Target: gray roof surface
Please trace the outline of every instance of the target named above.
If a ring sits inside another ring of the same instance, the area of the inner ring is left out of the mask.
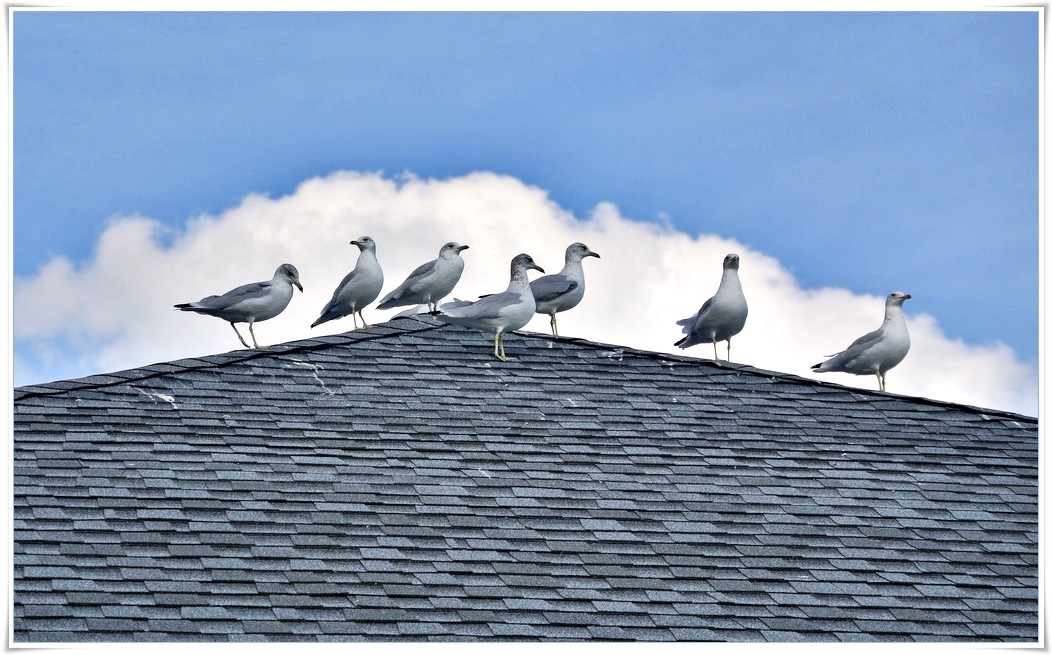
[[[861,390],[753,368],[525,332],[507,336],[508,364],[493,359],[491,338],[415,316],[337,335],[14,390],[14,642],[166,640],[565,640],[594,639],[775,641],[1036,641],[1038,637],[1038,421],[1014,414]]]

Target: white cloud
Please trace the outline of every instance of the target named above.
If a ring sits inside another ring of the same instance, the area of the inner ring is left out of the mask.
[[[308,328],[358,254],[348,241],[366,233],[378,241],[377,255],[385,271],[384,293],[400,283],[412,268],[436,255],[441,244],[452,239],[467,244],[465,274],[452,295],[466,299],[505,288],[510,258],[527,251],[550,273],[560,269],[566,244],[582,240],[603,257],[585,261],[588,290],[583,304],[559,317],[561,334],[646,349],[711,358],[711,346],[700,345],[683,352],[671,345],[681,336],[676,321],[693,313],[718,286],[724,254],[741,254],[740,274],[751,312],[745,330],[733,340],[732,359],[755,366],[870,389],[876,388],[875,377],[811,373],[808,367],[881,324],[884,298],[856,295],[844,289],[804,290],[776,259],[729,239],[706,234],[694,239],[665,224],[631,221],[610,204],[600,203],[587,218],[579,219],[553,202],[544,191],[507,176],[479,173],[443,180],[426,180],[407,175],[392,179],[376,173],[341,172],[304,182],[293,194],[276,199],[253,195],[222,215],[196,217],[174,235],[153,219],[133,216],[113,220],[101,236],[94,257],[81,267],[57,257],[31,277],[15,280],[14,312],[16,385],[90,374],[240,348],[230,328],[218,319],[173,311],[172,304],[222,292],[246,282],[268,279],[281,262],[296,264],[305,288],[281,315],[256,327],[261,345],[350,330],[350,318]],[[1037,415],[1037,373],[1004,345],[977,346],[946,338],[933,316],[923,313],[924,298],[916,297],[905,305],[914,346],[904,362],[888,374],[889,391]],[[396,314],[367,308],[365,317],[375,324]],[[547,333],[547,317],[537,317],[526,329]]]

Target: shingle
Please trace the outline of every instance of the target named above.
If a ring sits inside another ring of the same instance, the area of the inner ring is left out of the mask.
[[[437,326],[430,317],[416,317],[339,335],[16,390],[14,452],[14,640],[60,638],[65,641],[458,639],[823,641],[971,640],[1034,641],[1037,637],[1037,422],[1026,417],[852,389],[740,365],[524,333],[514,335],[517,362],[496,366],[477,333]]]
[[[672,627],[670,629],[676,641],[696,641],[703,642],[726,641],[726,637],[718,632],[704,628],[694,628]]]

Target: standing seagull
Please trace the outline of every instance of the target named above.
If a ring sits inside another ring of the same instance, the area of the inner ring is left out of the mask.
[[[599,254],[591,251],[584,243],[572,243],[566,250],[564,267],[559,273],[543,276],[531,282],[530,286],[536,302],[535,313],[549,315],[553,335],[558,336],[556,313],[568,310],[580,303],[584,296],[585,284],[582,259],[589,256],[599,258]]]
[[[535,313],[536,304],[528,283],[527,270],[532,269],[544,272],[528,254],[519,254],[512,259],[510,283],[504,292],[484,296],[478,301],[459,307],[449,309],[435,316],[440,321],[484,331],[494,331],[494,355],[503,362],[511,360],[505,355],[503,343],[503,333],[516,330],[526,325]]]
[[[723,263],[723,272],[720,284],[715,295],[707,300],[695,315],[677,322],[687,336],[674,344],[684,349],[699,343],[713,343],[715,360],[719,360],[715,343],[726,340],[727,344],[727,361],[730,361],[730,339],[744,328],[748,312],[748,308],[738,275],[739,255],[731,253],[725,257]]]
[[[904,317],[901,310],[902,304],[912,296],[897,290],[887,296],[885,304],[885,318],[880,328],[857,339],[845,350],[810,368],[816,372],[844,372],[858,375],[875,374],[878,379],[880,391],[885,391],[885,373],[901,362],[909,351],[910,339]]]
[[[229,322],[243,345],[248,348],[248,344],[237,329],[235,323],[247,321],[254,348],[260,348],[254,335],[253,323],[275,317],[287,307],[293,295],[293,285],[303,291],[298,272],[294,266],[286,263],[277,268],[271,280],[242,285],[222,295],[206,297],[196,302],[175,304],[175,308],[182,311],[189,311],[219,317]]]
[[[383,310],[401,306],[426,303],[430,312],[437,311],[437,305],[442,298],[449,294],[460,279],[464,268],[464,262],[459,253],[470,247],[453,242],[448,242],[441,247],[438,258],[416,268],[400,286],[385,296],[376,308]]]
[[[350,314],[354,320],[354,327],[358,328],[357,318],[361,317],[364,328],[368,326],[361,311],[379,295],[383,282],[383,274],[376,257],[374,240],[368,236],[363,236],[349,243],[359,247],[360,253],[354,269],[346,275],[337,287],[332,298],[324,307],[319,317],[311,326],[312,328],[325,322],[343,317]]]

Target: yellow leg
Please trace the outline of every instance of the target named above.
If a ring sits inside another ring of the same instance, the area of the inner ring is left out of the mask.
[[[552,330],[553,336],[559,336],[557,328],[556,314],[551,314],[550,323]]]
[[[238,331],[234,322],[230,322],[230,324],[234,330],[242,344],[247,348],[249,347],[248,343],[245,341],[239,331]],[[251,328],[251,323],[250,326]]]
[[[503,335],[501,332],[497,332],[495,339],[495,356],[502,361],[507,362],[513,360],[514,358],[507,357],[504,350]]]

